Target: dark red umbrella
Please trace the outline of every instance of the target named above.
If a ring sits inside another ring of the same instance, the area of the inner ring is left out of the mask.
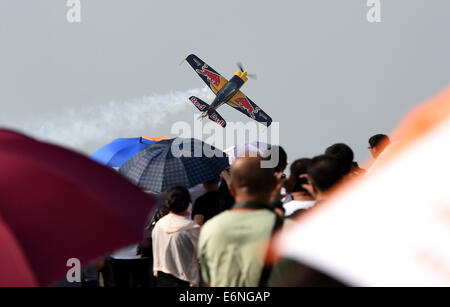
[[[50,285],[57,280],[65,277],[68,269],[66,265],[68,259],[77,258],[84,264],[119,248],[139,241],[142,236],[145,220],[155,203],[154,198],[143,192],[114,171],[102,166],[79,154],[60,147],[40,142],[9,130],[0,130],[0,286],[15,286]]]

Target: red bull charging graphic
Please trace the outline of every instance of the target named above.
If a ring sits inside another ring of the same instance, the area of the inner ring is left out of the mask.
[[[196,69],[196,72],[207,77],[208,81],[213,84],[217,89],[220,85],[221,80],[220,79],[220,75],[214,73],[209,70],[207,70],[208,66],[207,64],[203,64],[201,71],[200,69]]]
[[[252,119],[255,119],[255,114],[257,114],[258,113],[260,109],[259,107],[255,107],[255,109],[253,106],[248,100],[246,97],[240,97],[233,100],[237,103],[238,103],[239,107],[247,112],[249,116],[251,116]]]

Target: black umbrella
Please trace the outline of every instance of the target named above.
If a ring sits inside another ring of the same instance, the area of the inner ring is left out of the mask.
[[[119,172],[133,182],[142,189],[156,193],[165,191],[175,186],[183,186],[188,188],[215,178],[225,169],[229,168],[228,158],[225,153],[208,144],[196,139],[191,139],[175,138],[168,140],[164,140],[146,147],[134,156],[120,168]]]

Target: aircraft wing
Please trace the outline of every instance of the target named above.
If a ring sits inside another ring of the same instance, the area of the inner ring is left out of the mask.
[[[191,53],[186,59],[187,61],[214,93],[216,94],[227,84],[228,80],[222,76],[211,67],[195,55]]]
[[[251,100],[244,94],[240,91],[228,101],[227,104],[251,118],[267,126],[267,127],[271,125],[272,121],[271,117],[268,115],[261,109]]]

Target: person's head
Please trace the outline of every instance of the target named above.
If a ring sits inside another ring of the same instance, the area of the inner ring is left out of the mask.
[[[203,186],[207,192],[217,191],[218,190],[219,180],[220,182],[220,178],[219,176],[211,180],[207,181],[203,183]]]
[[[357,162],[355,161],[354,160],[352,169],[351,171],[353,175],[364,175],[365,171],[364,169],[360,168]]]
[[[270,160],[274,159],[274,165],[273,170],[278,173],[280,172],[284,172],[285,169],[287,165],[287,154],[284,149],[280,146],[276,145],[272,145],[270,148],[265,151],[263,155],[265,160]]]
[[[170,212],[169,208],[168,208],[167,204],[163,204],[163,205],[158,206],[156,210],[153,213],[152,218],[149,225],[148,224],[147,230],[152,230],[154,226],[159,220]]]
[[[169,213],[170,210],[169,210],[168,206],[165,205],[158,208],[157,209],[154,215],[153,220],[155,224],[159,219],[160,219]]]
[[[326,194],[343,176],[341,168],[341,164],[339,160],[333,156],[327,155],[321,155],[313,158],[310,165],[308,167],[307,171],[315,192],[314,194]]]
[[[300,177],[300,176],[304,174],[307,174],[307,169],[311,163],[311,159],[307,158],[303,158],[295,161],[291,164],[290,169],[290,176],[289,176],[287,188],[289,193],[300,192],[308,192],[301,186],[307,182],[306,178]]]
[[[341,170],[343,175],[348,174],[351,170],[353,166],[354,153],[353,152],[351,148],[347,145],[343,143],[337,143],[327,148],[325,152],[326,155],[336,158],[341,166]]]
[[[265,204],[269,204],[272,191],[273,191],[277,183],[273,168],[265,168],[261,167],[262,157],[238,157],[231,166],[231,179],[229,185],[230,194],[235,198],[236,202],[253,202]]]
[[[169,208],[170,212],[172,212],[176,214],[181,214],[185,212],[188,208],[191,201],[190,195],[188,190],[184,187],[178,186],[170,189],[167,194],[167,207]]]
[[[390,144],[390,140],[388,136],[383,134],[377,134],[369,138],[369,149],[371,154],[373,158],[377,158],[386,147]]]

